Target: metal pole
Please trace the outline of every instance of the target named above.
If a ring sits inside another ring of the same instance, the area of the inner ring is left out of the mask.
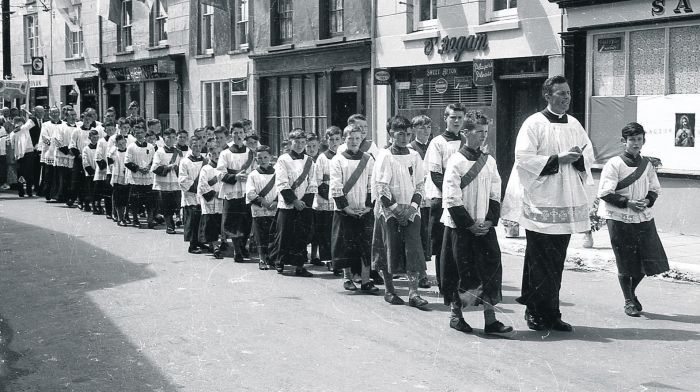
[[[10,0],[2,0],[2,4],[1,8],[2,12],[2,34],[3,38],[2,42],[3,54],[3,79],[11,79],[12,70],[11,67],[11,52],[10,29]]]

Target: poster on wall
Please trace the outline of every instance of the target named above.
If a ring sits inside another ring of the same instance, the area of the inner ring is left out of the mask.
[[[700,112],[700,95],[670,95],[666,96],[641,96],[637,98],[637,122],[644,126],[647,133],[645,146],[642,151],[642,155],[653,156],[661,159],[663,165],[662,169],[667,172],[684,173],[691,173],[696,174],[700,173],[700,159],[697,159],[698,153],[695,141],[695,122],[697,113]]]

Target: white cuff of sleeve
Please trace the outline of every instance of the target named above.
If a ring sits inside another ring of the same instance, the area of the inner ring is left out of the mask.
[[[390,211],[394,211],[398,206],[398,203],[395,203],[393,204],[388,207]]]
[[[413,202],[411,202],[411,206],[417,210],[419,210],[419,205],[417,203]]]

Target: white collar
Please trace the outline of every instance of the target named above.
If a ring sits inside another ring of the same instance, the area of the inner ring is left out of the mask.
[[[564,117],[566,114],[567,113],[559,114],[552,111],[550,105],[548,105],[546,109],[552,114],[556,116],[560,119]]]

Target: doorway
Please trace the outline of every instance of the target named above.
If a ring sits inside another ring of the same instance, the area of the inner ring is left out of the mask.
[[[346,126],[348,117],[354,114],[358,113],[358,85],[361,85],[361,76],[360,72],[349,70],[350,71],[335,72],[332,76],[332,85],[331,112],[331,125],[339,126],[342,130]],[[319,130],[322,137],[325,130]]]
[[[545,78],[529,78],[527,79],[508,79],[499,81],[497,126],[498,130],[496,148],[497,164],[502,180],[502,194],[505,194],[505,190],[515,159],[514,154],[515,142],[521,126],[528,117],[546,106],[546,102],[541,93],[541,87]]]

